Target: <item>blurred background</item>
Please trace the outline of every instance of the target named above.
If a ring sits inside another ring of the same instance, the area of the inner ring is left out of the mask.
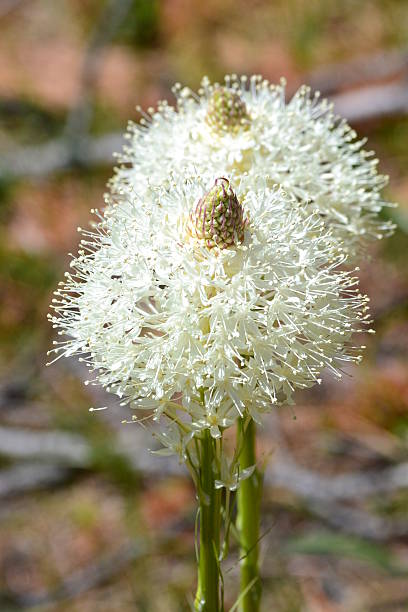
[[[393,238],[375,246],[360,272],[363,290],[370,294],[377,335],[368,337],[364,364],[339,383],[326,376],[322,386],[299,396],[296,411],[278,410],[261,433],[259,452],[269,460],[265,481],[262,540],[265,612],[379,612],[408,610],[408,1],[400,0],[114,0],[0,0],[0,343],[0,610],[181,612],[190,609],[195,580],[194,534],[195,504],[193,487],[181,466],[146,452],[151,442],[137,425],[123,424],[129,413],[101,391],[83,386],[84,373],[77,362],[65,360],[44,368],[53,333],[45,319],[51,295],[78,243],[76,228],[89,222],[89,208],[100,206],[128,118],[138,120],[135,105],[154,106],[159,98],[171,98],[170,87],[176,80],[195,88],[204,74],[219,80],[226,72],[261,73],[273,82],[286,75],[290,94],[304,81],[334,100],[336,110],[347,117],[381,159],[381,172],[391,175],[386,197],[401,204],[398,210],[385,211],[399,226]],[[234,547],[224,568],[228,610],[237,595],[237,553]],[[89,407],[106,405],[110,410],[89,412]]]

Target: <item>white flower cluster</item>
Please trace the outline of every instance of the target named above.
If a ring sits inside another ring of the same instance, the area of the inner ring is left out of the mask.
[[[361,253],[368,240],[385,237],[392,231],[392,224],[381,219],[378,214],[383,206],[390,206],[382,199],[381,191],[389,178],[377,173],[377,161],[372,151],[364,151],[365,139],[358,140],[356,134],[346,121],[336,116],[327,100],[320,100],[318,93],[312,96],[309,88],[303,85],[287,103],[285,99],[285,81],[276,86],[258,76],[239,78],[234,75],[225,77],[225,86],[213,85],[204,77],[198,94],[177,84],[174,89],[178,105],[175,109],[164,102],[160,103],[157,111],[150,109],[150,115],[145,114],[139,124],[131,123],[127,134],[128,144],[120,158],[123,164],[112,181],[112,190],[120,192],[141,193],[147,184],[163,184],[168,177],[180,175],[188,165],[193,166],[202,174],[206,172],[215,176],[229,176],[234,183],[248,173],[249,186],[261,176],[271,185],[279,185],[298,200],[307,210],[319,213],[332,228],[347,253],[354,256]],[[231,108],[241,112],[241,130],[232,124],[233,112],[228,122],[222,108],[217,118],[214,98],[220,91],[231,92],[240,102],[228,99]],[[211,118],[224,119],[224,129],[218,129]]]
[[[98,382],[136,409],[147,409],[157,418],[170,419],[169,427],[157,435],[166,452],[173,452],[195,464],[190,442],[205,429],[216,439],[245,412],[258,421],[277,404],[292,404],[294,391],[318,383],[324,367],[340,376],[342,362],[360,360],[360,349],[353,346],[352,334],[362,330],[368,321],[367,299],[359,293],[354,276],[344,266],[350,255],[355,256],[365,236],[380,236],[391,229],[376,216],[383,203],[379,192],[385,182],[346,123],[335,119],[328,105],[312,98],[304,87],[286,105],[283,85],[273,86],[257,77],[239,79],[230,77],[223,88],[204,82],[199,95],[178,88],[178,110],[164,103],[138,126],[132,124],[122,166],[116,170],[106,208],[91,231],[82,230],[80,249],[54,299],[50,319],[61,335],[69,337],[53,347],[54,357],[80,355]],[[240,477],[234,465],[223,465],[230,488],[236,487]]]
[[[346,272],[335,269],[341,261],[333,256],[336,245],[318,216],[310,215],[306,220],[297,202],[278,189],[248,190],[241,203],[250,220],[242,243],[227,249],[210,249],[189,239],[186,230],[186,211],[205,194],[206,186],[196,177],[194,181],[146,191],[142,199],[124,198],[109,208],[94,231],[84,231],[79,255],[72,263],[73,273],[68,275],[52,303],[57,315],[51,317],[54,325],[71,338],[53,349],[58,354],[71,355],[80,354],[101,384],[135,407],[153,409],[158,414],[170,408],[187,417],[195,431],[209,427],[214,436],[219,435],[219,428],[229,426],[247,408],[255,419],[277,402],[291,402],[294,389],[307,387],[318,381],[321,370],[327,366],[334,370],[336,360],[357,359],[354,352],[346,349],[352,334],[365,318],[365,299],[356,291],[354,279]]]

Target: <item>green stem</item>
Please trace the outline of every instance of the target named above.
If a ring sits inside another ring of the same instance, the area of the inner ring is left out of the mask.
[[[220,492],[215,489],[214,482],[215,481],[213,468],[215,456],[215,442],[207,429],[200,445],[200,482],[199,486],[200,522],[200,542],[198,576],[198,585],[194,608],[198,612],[220,612],[220,583],[219,560],[220,532]]]
[[[240,612],[259,612],[261,596],[261,582],[259,572],[259,536],[260,514],[260,502],[262,491],[262,477],[256,469],[250,478],[241,481],[237,494],[238,513],[237,522],[240,536],[241,556],[241,576],[240,593],[243,594],[240,604]],[[240,418],[238,426],[238,437],[240,445],[239,461],[241,470],[256,464],[256,427],[254,421],[250,418]]]

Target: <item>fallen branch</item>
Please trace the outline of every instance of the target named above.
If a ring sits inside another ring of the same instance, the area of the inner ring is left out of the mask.
[[[27,177],[44,177],[62,170],[67,170],[75,166],[92,167],[97,165],[112,164],[113,160],[113,152],[121,150],[123,142],[123,134],[112,133],[101,137],[87,140],[87,145],[73,156],[72,151],[66,140],[62,139],[52,141],[42,145],[20,148],[3,155],[0,167],[0,177],[12,178]]]
[[[367,87],[354,91],[339,94],[331,98],[336,113],[347,118],[350,123],[360,123],[408,113],[408,83],[397,83],[395,84],[390,84]]]
[[[49,462],[71,468],[88,469],[92,467],[94,459],[94,450],[91,444],[79,435],[56,431],[38,431],[20,428],[0,426],[0,454],[11,460],[34,460],[40,462]],[[179,474],[183,472],[176,458],[169,457],[165,462],[162,458],[150,454],[146,445],[146,432],[133,424],[128,426],[123,425],[116,435],[116,443],[115,450],[125,456],[135,471],[164,477],[170,474]],[[147,439],[151,442],[150,435]]]
[[[377,53],[355,58],[350,61],[326,65],[322,68],[314,71],[308,75],[305,80],[314,90],[318,90],[325,96],[330,95],[342,88],[348,88],[372,81],[377,81],[394,77],[408,72],[408,51],[406,48],[401,50],[392,50],[387,52],[381,51]]]
[[[58,465],[46,464],[25,464],[17,465],[0,471],[0,498],[8,497],[28,492],[42,488],[48,488],[67,479],[69,475],[70,471]]]
[[[285,452],[274,457],[265,475],[266,484],[285,488],[302,497],[314,499],[318,501],[330,502],[344,500],[356,500],[375,495],[390,493],[401,488],[408,488],[408,462],[379,470],[332,476],[324,476],[300,466],[291,459]]]
[[[50,461],[76,468],[81,467],[89,467],[91,460],[91,449],[89,445],[82,437],[72,434],[49,431],[38,431],[0,426],[0,454],[11,459],[33,459],[43,461]]]
[[[266,472],[265,481],[267,485],[286,489],[299,496],[327,503],[336,501],[355,500],[392,492],[399,489],[408,487],[408,462],[375,471],[332,476],[324,476],[300,466],[284,453],[277,453]],[[34,459],[38,461],[50,461],[74,468],[89,468],[92,462],[92,446],[80,436],[68,433],[36,431],[7,427],[0,427],[0,454],[12,459]],[[117,451],[124,454],[136,470],[157,476],[182,473],[179,462],[152,456],[148,451],[146,444],[146,432],[135,425],[122,425],[117,442]]]

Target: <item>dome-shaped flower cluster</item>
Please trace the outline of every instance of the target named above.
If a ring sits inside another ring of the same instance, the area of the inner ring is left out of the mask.
[[[80,355],[94,374],[93,382],[98,382],[135,408],[150,408],[157,417],[163,413],[182,425],[183,436],[208,428],[215,437],[246,410],[257,420],[276,403],[291,403],[294,390],[318,383],[322,369],[328,367],[337,373],[343,361],[359,360],[358,350],[351,345],[351,336],[367,321],[366,298],[360,295],[351,274],[337,267],[345,261],[338,254],[337,243],[318,214],[304,215],[304,204],[278,187],[271,188],[262,180],[252,187],[247,183],[232,185],[224,178],[194,178],[145,189],[142,196],[116,195],[93,231],[84,231],[79,253],[53,301],[54,316],[49,315],[55,327],[68,338],[53,349],[57,356]],[[237,221],[241,236],[227,245],[208,244],[191,233],[191,216],[197,213],[197,203],[223,199],[223,189]],[[184,448],[177,433],[174,448]]]
[[[345,250],[352,255],[359,253],[369,239],[381,238],[392,230],[392,225],[379,217],[378,213],[386,203],[380,195],[388,178],[377,173],[377,162],[372,152],[363,149],[366,140],[358,140],[355,133],[346,122],[334,115],[330,104],[316,95],[312,96],[308,87],[301,87],[289,102],[285,101],[285,84],[274,85],[258,76],[246,77],[226,76],[224,85],[212,84],[205,78],[197,94],[187,88],[176,86],[177,107],[173,108],[165,102],[160,103],[158,110],[144,116],[139,124],[130,124],[127,136],[129,142],[120,158],[123,163],[111,184],[113,191],[141,194],[149,184],[161,184],[185,173],[186,167],[195,167],[201,173],[232,178],[233,182],[239,181],[244,173],[248,173],[250,186],[261,175],[270,186],[279,185],[296,198],[306,209],[306,215],[313,211],[318,213],[333,230],[334,235]]]

